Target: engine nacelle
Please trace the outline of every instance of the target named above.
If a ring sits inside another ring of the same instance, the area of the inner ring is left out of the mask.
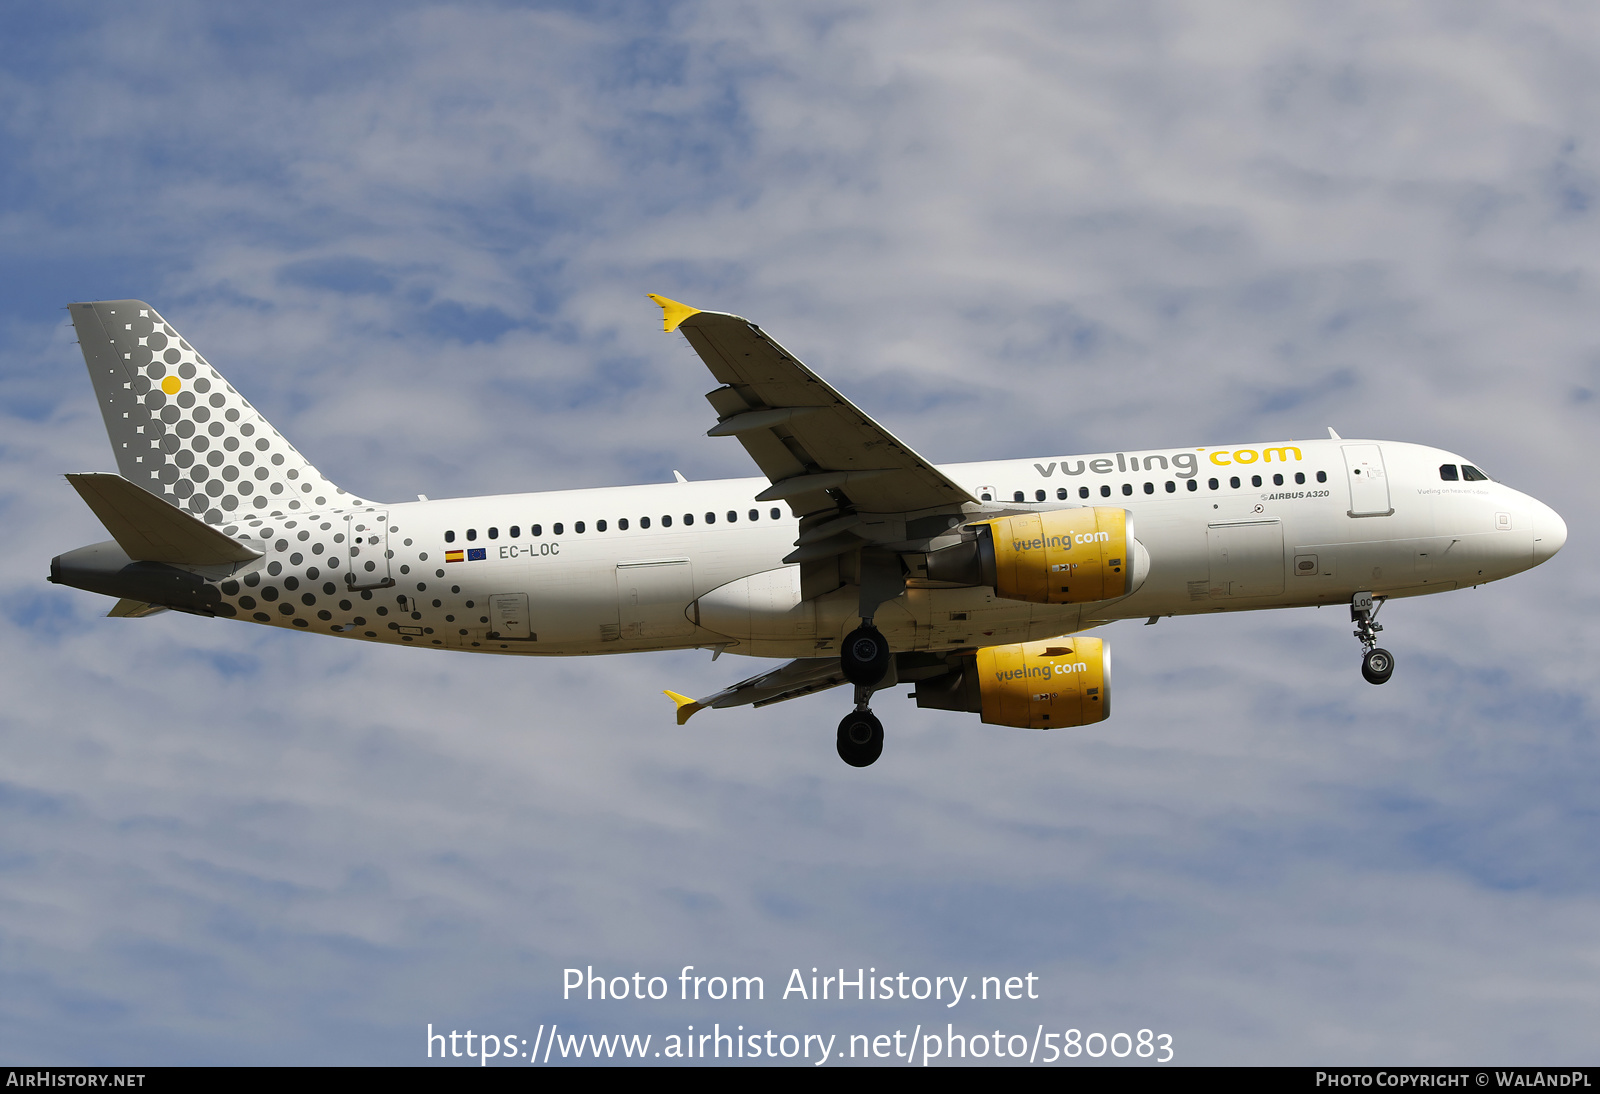
[[[956,671],[920,682],[914,694],[918,706],[979,713],[984,723],[1036,729],[1082,726],[1105,720],[1110,714],[1110,657],[1108,644],[1095,638],[1072,637],[983,648],[963,662]]]
[[[963,543],[928,554],[927,572],[930,579],[993,587],[997,595],[1005,599],[1054,604],[1085,603],[1117,599],[1135,591],[1149,572],[1148,554],[1135,538],[1132,513],[1116,507],[1084,507],[1005,517],[967,526],[974,537]]]

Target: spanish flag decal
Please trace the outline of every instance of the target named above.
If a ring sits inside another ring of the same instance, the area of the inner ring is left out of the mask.
[[[447,563],[463,561],[464,555],[462,550],[453,550],[445,552],[445,560]]]

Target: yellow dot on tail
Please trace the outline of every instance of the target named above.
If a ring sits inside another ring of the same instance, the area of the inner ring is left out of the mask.
[[[169,396],[177,393],[181,387],[181,381],[176,375],[169,375],[162,381],[161,386],[162,390]]]

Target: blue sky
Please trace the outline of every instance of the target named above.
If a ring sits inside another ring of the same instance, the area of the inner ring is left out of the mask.
[[[11,19],[0,79],[0,599],[0,1054],[7,1063],[419,1063],[425,1028],[676,1032],[715,1021],[803,1032],[883,1032],[947,1018],[919,1003],[808,1009],[772,999],[792,966],[1041,977],[1041,998],[970,1015],[976,1026],[1170,1031],[1184,1063],[1592,1062],[1600,989],[1595,645],[1600,17],[1564,4],[706,4],[293,4],[265,22],[198,4],[60,5]],[[1494,586],[1390,605],[1383,620],[1400,669],[1384,689],[1363,685],[1344,613],[1305,611],[1115,627],[1117,716],[1088,730],[1030,735],[885,700],[886,757],[863,773],[833,756],[833,697],[673,721],[662,687],[702,695],[756,670],[755,661],[697,653],[560,661],[433,656],[176,616],[104,621],[105,600],[43,582],[50,556],[104,536],[60,474],[114,466],[63,306],[74,299],[148,299],[336,483],[395,500],[749,474],[740,446],[707,438],[709,376],[682,340],[662,335],[648,291],[751,317],[927,457],[943,462],[1342,433],[1442,445],[1557,507],[1572,533],[1551,564]],[[764,1005],[584,1004],[561,1000],[562,968],[672,975],[682,966],[767,977]]]

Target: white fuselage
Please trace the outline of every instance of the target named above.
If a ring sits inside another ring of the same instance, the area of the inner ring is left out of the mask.
[[[797,522],[786,509],[752,501],[768,480],[750,478],[428,501],[314,513],[243,528],[267,554],[223,589],[241,618],[371,640],[493,653],[568,655],[718,646],[754,656],[829,657],[859,620],[853,586],[802,603],[798,567],[781,563],[796,542]],[[976,496],[1014,510],[1098,504],[1129,509],[1151,565],[1138,590],[1120,600],[1084,605],[1041,605],[999,599],[987,587],[950,587],[913,579],[902,595],[878,609],[876,622],[897,650],[959,648],[1056,637],[1115,619],[1342,603],[1361,590],[1381,596],[1411,596],[1489,582],[1528,569],[1560,549],[1566,527],[1547,505],[1496,482],[1443,479],[1440,465],[1464,466],[1460,456],[1411,443],[1318,440],[944,466],[941,471]],[[352,566],[372,588],[348,592],[344,575]]]

